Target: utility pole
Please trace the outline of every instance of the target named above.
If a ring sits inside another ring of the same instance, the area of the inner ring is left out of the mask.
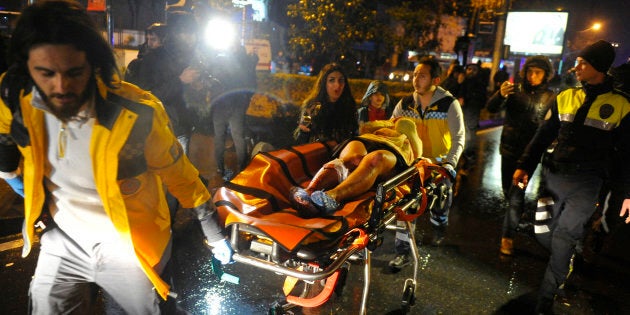
[[[112,16],[112,0],[105,0],[106,2],[106,10],[105,15],[106,13],[107,31],[108,39],[113,48],[114,46],[114,28]]]
[[[476,43],[477,39],[477,34],[479,22],[480,15],[482,8],[480,5],[475,5],[470,19],[467,26],[464,42],[464,47],[462,62],[464,66],[469,63],[468,62],[469,57],[472,60],[474,53]]]
[[[501,60],[503,56],[503,39],[505,35],[505,28],[507,13],[510,6],[510,0],[504,0],[501,8],[499,12],[497,12],[497,20],[494,45],[489,87],[494,87],[494,75],[498,70]]]

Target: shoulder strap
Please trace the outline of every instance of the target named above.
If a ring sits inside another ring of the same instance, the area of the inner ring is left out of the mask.
[[[369,119],[368,115],[368,111],[367,107],[363,106],[358,109],[358,120],[361,122],[367,122]]]
[[[19,74],[16,65],[12,65],[5,74],[0,85],[0,96],[12,114],[13,119],[11,121],[11,134],[12,140],[20,146],[24,147],[30,144],[30,140],[28,131],[24,125],[20,105],[20,92],[24,89],[28,89],[29,85],[27,77]]]
[[[407,110],[412,107],[413,107],[414,103],[413,94],[412,95],[408,95],[402,98],[402,108],[403,110]]]
[[[19,105],[20,91],[29,87],[28,80],[25,76],[19,74],[16,65],[12,65],[6,73],[0,85],[0,96],[4,102],[9,108],[12,113],[19,111]]]
[[[455,99],[454,97],[450,96],[446,96],[442,98],[431,104],[439,107],[442,106],[447,106],[451,104]]]

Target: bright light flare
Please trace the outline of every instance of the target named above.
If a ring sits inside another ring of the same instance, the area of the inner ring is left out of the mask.
[[[227,306],[225,292],[221,292],[222,290],[211,289],[210,291],[206,293],[204,300],[205,300],[206,304],[205,314],[210,315],[214,315],[225,314]]]
[[[209,21],[206,27],[204,35],[205,40],[207,45],[216,49],[220,50],[224,50],[228,49],[235,44],[237,38],[237,34],[235,26],[233,23],[226,19],[220,18],[214,18]]]

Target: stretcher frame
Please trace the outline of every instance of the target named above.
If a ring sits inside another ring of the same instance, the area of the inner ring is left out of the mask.
[[[283,314],[294,306],[309,307],[317,307],[328,301],[332,294],[345,280],[345,274],[350,262],[359,262],[363,264],[364,279],[360,313],[365,315],[367,304],[371,274],[371,252],[377,249],[382,244],[385,230],[390,229],[395,221],[399,220],[405,223],[402,229],[409,236],[413,268],[413,277],[405,280],[402,295],[401,309],[406,313],[415,302],[415,296],[418,275],[419,255],[412,227],[412,222],[446,196],[438,196],[442,190],[435,184],[448,174],[443,168],[419,158],[409,167],[402,172],[387,180],[378,184],[374,193],[372,209],[367,221],[351,229],[335,242],[301,247],[293,252],[288,252],[271,236],[252,225],[238,222],[231,222],[228,227],[230,234],[230,242],[235,252],[233,259],[237,262],[286,276],[285,286],[286,302],[278,303],[272,307],[269,314]],[[225,217],[227,212],[241,210],[234,205],[221,199],[221,191],[215,194],[214,200],[221,217]],[[326,280],[323,289],[315,296],[309,298],[315,282]],[[297,295],[290,293],[293,284],[298,281],[303,281],[305,285],[301,293]],[[396,200],[396,189],[402,185],[407,185],[406,193]],[[228,184],[218,189],[227,189]]]

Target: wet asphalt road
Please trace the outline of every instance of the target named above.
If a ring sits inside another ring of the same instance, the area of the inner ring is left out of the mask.
[[[519,234],[515,240],[516,253],[513,257],[503,257],[498,254],[501,224],[505,207],[500,187],[499,156],[497,152],[500,127],[480,132],[477,163],[468,176],[461,181],[459,191],[450,214],[450,223],[444,245],[438,248],[421,244],[419,251],[421,256],[416,303],[411,309],[410,314],[528,314],[532,312],[536,290],[546,265],[548,253],[527,233]],[[283,299],[282,289],[283,277],[270,272],[241,264],[228,265],[224,270],[241,278],[239,284],[220,282],[211,269],[208,250],[201,245],[199,231],[186,212],[180,211],[174,230],[176,234],[173,271],[174,290],[179,294],[178,307],[193,314],[266,314],[273,303]],[[557,314],[630,314],[630,255],[625,244],[629,237],[629,227],[625,227],[609,241],[590,267],[577,268],[566,284],[566,298],[555,303],[554,309]],[[386,231],[385,242],[372,253],[372,278],[368,303],[368,314],[399,314],[404,280],[413,274],[410,266],[395,275],[388,270],[387,263],[393,256],[393,231]],[[33,271],[37,249],[26,259],[20,258],[20,248],[0,250],[0,284],[3,292],[0,296],[0,314],[24,314],[26,310],[28,284]],[[361,265],[352,265],[342,295],[333,297],[321,307],[309,309],[291,308],[293,314],[358,314],[363,283],[363,270]],[[20,235],[7,233],[19,220],[5,220],[0,227],[3,233],[2,246],[9,247],[7,242],[13,241]],[[429,238],[428,216],[420,217],[416,234],[418,239]],[[530,208],[535,204],[530,200]]]

